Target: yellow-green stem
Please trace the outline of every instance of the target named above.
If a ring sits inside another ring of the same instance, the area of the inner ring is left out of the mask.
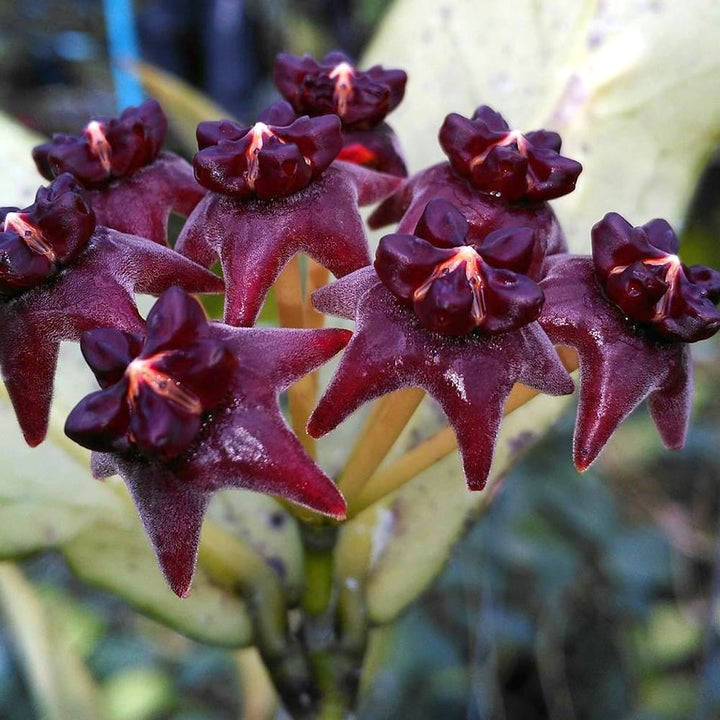
[[[282,327],[297,328],[307,328],[305,313],[304,290],[305,281],[303,267],[297,254],[285,267],[276,281],[274,286],[279,322]],[[305,429],[307,421],[315,405],[317,397],[317,380],[313,372],[297,380],[288,390],[288,396],[291,427],[305,449],[312,458],[316,457],[316,444],[314,439],[307,434]]]
[[[406,388],[381,398],[376,401],[352,450],[338,481],[338,486],[343,493],[349,505],[353,504],[355,498],[361,491],[366,482],[378,468],[411,418],[424,396],[423,390],[415,388]]]

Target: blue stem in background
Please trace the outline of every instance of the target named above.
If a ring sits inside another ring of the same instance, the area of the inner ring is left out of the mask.
[[[140,82],[128,69],[130,64],[139,58],[137,35],[134,20],[134,14],[131,0],[103,0],[104,11],[110,61],[114,81],[117,107],[119,111],[129,106],[139,105],[143,100],[143,94]]]

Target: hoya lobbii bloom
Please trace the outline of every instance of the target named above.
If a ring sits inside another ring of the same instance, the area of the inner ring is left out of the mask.
[[[536,239],[530,227],[498,231],[475,241],[461,211],[443,199],[429,203],[413,234],[392,234],[381,239],[373,267],[363,268],[314,293],[315,306],[322,311],[355,320],[355,330],[333,378],[308,422],[308,432],[317,437],[330,431],[365,402],[406,386],[421,387],[440,404],[456,433],[468,487],[476,491],[485,487],[505,402],[516,381],[553,395],[572,393],[573,384],[546,334],[537,322],[544,296],[538,285],[524,273],[537,271]]]
[[[692,367],[689,344],[709,337],[720,328],[720,311],[714,306],[720,299],[720,273],[704,266],[685,266],[678,257],[678,239],[667,221],[656,219],[636,228],[616,213],[609,213],[592,228],[593,257],[561,255],[548,259],[548,273],[541,283],[546,299],[539,321],[554,343],[567,345],[577,349],[581,367],[579,404],[574,437],[574,462],[583,471],[593,462],[621,422],[647,397],[649,412],[666,447],[676,449],[684,444],[689,420],[692,391]]]
[[[280,392],[330,358],[346,344],[350,333],[344,329],[305,330],[242,328],[208,322],[199,302],[175,287],[162,294],[148,315],[146,328],[131,333],[107,327],[83,334],[81,349],[102,388],[79,402],[66,421],[67,436],[93,451],[93,471],[98,478],[119,473],[127,485],[169,585],[181,597],[188,593],[196,561],[202,520],[211,495],[222,488],[237,487],[277,495],[337,519],[345,517],[345,501],[335,485],[310,458],[284,420],[278,402]]]

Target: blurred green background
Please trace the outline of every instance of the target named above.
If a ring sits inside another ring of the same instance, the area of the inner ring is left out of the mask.
[[[579,478],[569,460],[573,418],[568,416],[506,479],[490,513],[472,527],[432,589],[392,627],[375,637],[374,673],[359,715],[362,720],[391,718],[495,720],[586,719],[678,720],[720,717],[720,584],[716,578],[720,489],[720,342],[716,339],[695,348],[697,391],[687,448],[674,454],[663,450],[644,408],[625,423],[590,472]],[[40,592],[44,607],[77,649],[100,686],[111,720],[227,720],[239,718],[243,701],[236,654],[198,645],[135,613],[117,599],[77,582],[54,553],[27,558],[21,567]],[[320,55],[338,46],[359,57],[387,5],[382,2],[147,2],[135,2],[143,57],[185,77],[237,116],[248,119],[273,96],[268,73],[277,50]],[[102,3],[90,0],[15,3],[0,1],[0,107],[40,133],[75,132],[91,114],[113,114],[116,108],[107,56]],[[720,265],[720,160],[717,154],[702,176],[686,223],[681,250],[686,261]],[[5,622],[0,628],[0,719],[38,719],[20,657]],[[213,48],[224,21],[225,45]],[[714,606],[715,631],[708,629]]]

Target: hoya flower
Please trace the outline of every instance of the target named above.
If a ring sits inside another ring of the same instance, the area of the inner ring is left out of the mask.
[[[191,165],[173,153],[160,151],[167,132],[167,118],[156,100],[149,100],[139,106],[126,108],[118,118],[95,118],[90,121],[79,136],[56,134],[51,141],[33,148],[33,157],[39,172],[49,180],[64,172],[70,172],[88,192],[89,201],[95,212],[98,224],[166,244],[168,218],[171,210],[186,218],[206,192],[195,180]]]
[[[708,338],[720,328],[720,313],[714,305],[720,300],[720,272],[701,266],[686,267],[677,257],[678,239],[666,221],[657,219],[635,228],[617,213],[608,214],[592,228],[593,257],[559,255],[550,259],[548,273],[541,283],[546,299],[539,321],[553,342],[577,348],[581,371],[579,404],[574,439],[574,461],[579,470],[585,470],[595,459],[616,428],[644,399],[666,448],[679,448],[684,444],[689,418],[692,389],[692,366],[688,343]]]
[[[313,298],[318,310],[355,320],[356,327],[334,377],[309,420],[307,432],[317,437],[330,431],[365,402],[406,386],[420,387],[439,402],[456,433],[468,486],[472,490],[482,489],[486,483],[505,401],[516,381],[553,395],[572,393],[573,385],[550,341],[537,322],[543,299],[539,286],[524,274],[533,264],[533,232],[525,227],[491,234],[477,244],[471,240],[470,227],[460,211],[442,199],[428,205],[413,235],[388,235],[380,240],[374,267],[363,268],[316,292]]]
[[[396,136],[384,119],[403,99],[407,77],[403,70],[386,70],[380,66],[374,66],[365,72],[357,69],[345,54],[336,51],[328,54],[319,62],[309,55],[299,57],[287,54],[278,54],[274,68],[274,81],[279,91],[297,113],[313,116],[329,114],[337,115],[342,123],[343,147],[339,159],[367,166],[384,172],[405,177],[407,172]]]
[[[561,139],[557,133],[541,130],[525,134],[510,129],[503,116],[486,106],[480,106],[470,119],[454,113],[447,116],[439,132],[440,144],[450,160],[426,169],[413,176],[397,191],[377,208],[369,218],[370,227],[377,228],[400,220],[398,231],[402,233],[411,231],[417,223],[427,203],[434,198],[443,198],[461,208],[470,224],[488,231],[504,227],[529,226],[539,232],[549,253],[565,251],[566,243],[561,227],[547,201],[569,193],[574,189],[582,165],[560,155]]]
[[[146,329],[133,333],[112,329],[96,329],[82,335],[81,348],[102,389],[84,398],[69,415],[64,429],[69,437],[93,451],[93,469],[98,478],[118,473],[127,484],[166,579],[176,595],[187,595],[196,563],[201,523],[211,495],[222,488],[235,487],[275,494],[340,520],[345,514],[345,502],[333,482],[311,460],[285,422],[278,405],[278,395],[306,373],[318,367],[343,347],[351,333],[342,329],[306,330],[239,328],[208,322],[199,303],[178,288],[169,288],[148,313]]]
[[[399,178],[342,162],[333,162],[342,145],[339,119],[331,115],[314,118],[304,116],[286,125],[274,125],[274,121],[288,119],[283,105],[271,107],[254,126],[242,127],[226,120],[215,123],[201,123],[198,129],[199,151],[193,160],[197,177],[210,191],[190,216],[178,239],[175,249],[207,267],[219,256],[226,282],[225,321],[233,325],[251,325],[259,312],[267,292],[289,260],[299,252],[304,252],[339,277],[370,263],[364,227],[357,208],[387,196],[400,182]]]
[[[132,332],[142,328],[142,321],[134,302],[134,292],[158,294],[175,283],[195,292],[219,292],[224,284],[216,276],[169,249],[142,238],[96,226],[94,213],[83,190],[70,174],[62,174],[48,187],[40,187],[32,205],[24,209],[4,207],[0,211],[0,349],[0,365],[5,383],[26,441],[33,447],[45,438],[59,345],[62,340],[78,340],[82,332],[98,326],[110,325]]]

